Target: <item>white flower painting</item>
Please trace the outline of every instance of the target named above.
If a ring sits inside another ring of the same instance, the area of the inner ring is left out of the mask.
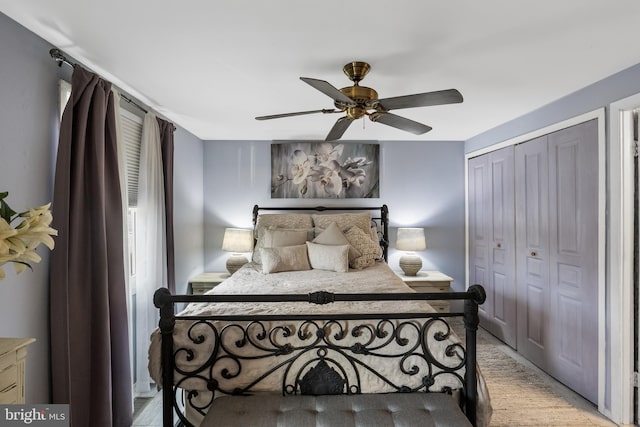
[[[348,198],[379,198],[379,145],[364,143],[296,142],[298,143],[280,143],[271,145],[271,156],[272,168],[271,191],[272,198],[301,198],[316,199],[333,198],[337,199]]]

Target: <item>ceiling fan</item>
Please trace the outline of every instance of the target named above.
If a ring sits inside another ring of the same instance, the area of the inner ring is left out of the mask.
[[[330,131],[325,140],[330,141],[340,139],[354,120],[361,118],[366,115],[371,121],[383,124],[418,135],[423,134],[431,130],[430,126],[390,113],[389,111],[399,109],[458,103],[463,102],[463,97],[458,90],[452,89],[409,95],[379,99],[377,93],[374,89],[359,85],[360,81],[366,76],[370,69],[370,65],[365,62],[355,61],[345,65],[342,70],[354,84],[340,89],[336,88],[326,81],[312,78],[300,77],[300,79],[334,100],[335,109],[324,109],[262,116],[256,117],[256,120],[264,120],[319,113],[327,114],[334,113],[346,113],[346,115],[338,119]]]

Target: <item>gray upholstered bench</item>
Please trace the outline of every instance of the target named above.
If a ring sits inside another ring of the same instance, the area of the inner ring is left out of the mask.
[[[302,395],[290,396],[268,395],[244,396],[227,396],[216,399],[201,426],[205,427],[276,427],[288,426],[295,427],[406,427],[424,426],[455,427],[472,426],[451,396],[443,393],[393,393],[384,394],[328,395],[316,396]]]

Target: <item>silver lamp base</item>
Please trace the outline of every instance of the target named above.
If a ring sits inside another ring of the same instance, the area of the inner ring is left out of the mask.
[[[230,274],[234,273],[240,268],[244,265],[249,262],[247,258],[241,255],[237,255],[233,254],[235,255],[230,256],[227,261],[226,263],[226,267]]]
[[[422,261],[420,257],[414,254],[406,254],[401,256],[399,263],[400,267],[406,276],[416,276],[422,267]]]

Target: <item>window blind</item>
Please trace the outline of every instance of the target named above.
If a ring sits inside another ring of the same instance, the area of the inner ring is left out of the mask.
[[[138,187],[138,178],[140,158],[140,154],[142,131],[142,118],[126,110],[121,109],[121,131],[122,141],[125,152],[128,198],[128,206],[133,207],[137,206]]]
[[[125,151],[126,170],[128,197],[128,207],[137,207],[138,183],[138,179],[143,119],[127,110],[121,107],[120,112],[121,135],[123,139],[122,143]],[[59,119],[61,120],[62,114],[71,94],[71,84],[64,80],[59,80]]]

